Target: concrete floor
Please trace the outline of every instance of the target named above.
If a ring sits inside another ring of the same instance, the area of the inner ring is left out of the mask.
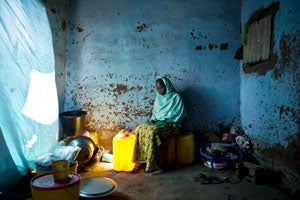
[[[263,184],[257,185],[245,179],[237,179],[235,168],[212,171],[210,168],[206,167],[201,163],[185,166],[173,166],[163,170],[163,173],[154,175],[144,173],[144,169],[142,168],[135,170],[135,172],[114,172],[112,163],[99,162],[88,168],[79,172],[83,178],[93,177],[97,176],[111,178],[117,183],[117,190],[113,193],[107,196],[93,199],[130,200],[148,200],[152,199],[159,200],[182,200],[197,200],[201,199],[210,200],[248,200],[252,199],[259,200],[279,200],[296,199],[295,197],[291,197],[270,184]],[[224,181],[220,183],[202,184],[201,181],[194,179],[201,174],[217,177]],[[87,199],[82,197],[79,199]]]

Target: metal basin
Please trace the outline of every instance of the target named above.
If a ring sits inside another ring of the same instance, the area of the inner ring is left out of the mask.
[[[79,167],[80,166],[83,165],[90,161],[90,160],[96,152],[98,148],[96,146],[92,139],[88,137],[84,136],[77,136],[79,137],[75,137],[67,141],[67,146],[77,146],[81,148],[81,149],[77,158]]]

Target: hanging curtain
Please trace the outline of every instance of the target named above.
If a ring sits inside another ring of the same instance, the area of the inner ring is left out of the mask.
[[[57,92],[55,82],[55,65],[51,31],[45,8],[43,4],[40,0],[3,0],[0,4],[0,164],[0,189],[4,188],[16,182],[30,170],[34,169],[34,162],[36,157],[48,151],[51,147],[57,143],[58,135],[58,105]]]

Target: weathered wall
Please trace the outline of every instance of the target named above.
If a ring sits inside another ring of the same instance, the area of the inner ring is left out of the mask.
[[[218,125],[232,123],[240,126],[239,99],[240,82],[239,67],[239,61],[234,59],[234,54],[240,43],[240,1],[213,1],[197,0],[181,1],[177,0],[169,1],[150,1],[128,0],[103,1],[91,0],[87,3],[83,0],[74,0],[71,5],[71,18],[68,36],[67,51],[66,93],[65,110],[82,109],[88,111],[89,121],[88,129],[99,131],[103,140],[111,141],[111,136],[104,135],[115,134],[121,128],[127,127],[134,129],[138,124],[148,121],[150,116],[155,93],[154,80],[162,75],[168,76],[184,99],[189,116],[184,125],[184,129],[205,131],[218,129]]]
[[[255,142],[255,146],[260,155],[262,160],[267,160],[273,168],[281,168],[285,171],[292,170],[300,175],[300,134],[299,130],[300,124],[300,92],[299,88],[300,82],[300,23],[299,25],[300,12],[299,14],[300,4],[298,0],[292,0],[288,1],[280,1],[279,9],[276,14],[274,20],[274,37],[272,61],[267,65],[258,65],[255,70],[241,71],[241,118],[243,127],[247,134],[251,136]],[[257,10],[270,6],[272,1],[245,0],[242,4],[242,24],[244,26]]]

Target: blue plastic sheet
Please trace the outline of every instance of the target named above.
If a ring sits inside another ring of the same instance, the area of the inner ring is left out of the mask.
[[[45,8],[41,1],[37,0],[24,1],[20,0],[6,0],[0,2],[0,108],[0,169],[0,189],[6,187],[15,182],[21,177],[34,168],[34,162],[36,157],[48,151],[51,147],[57,143],[58,135],[58,105],[57,92],[55,82],[55,66],[51,31]]]

